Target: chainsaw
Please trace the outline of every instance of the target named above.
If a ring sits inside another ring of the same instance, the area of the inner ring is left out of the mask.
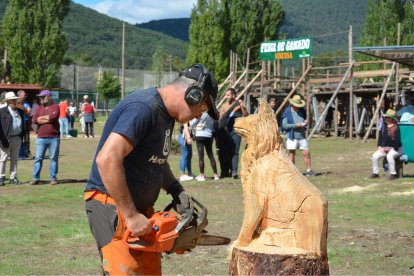
[[[206,246],[223,245],[229,244],[231,240],[225,237],[211,235],[207,235],[207,232],[204,228],[208,225],[207,214],[207,209],[198,201],[192,198],[194,205],[194,209],[188,211],[180,216],[178,216],[171,210],[173,205],[169,204],[162,212],[157,212],[149,219],[152,224],[152,233],[137,237],[132,237],[130,230],[127,229],[123,237],[123,242],[131,249],[135,250],[157,252],[170,254],[173,253],[181,254],[194,248],[198,245]]]

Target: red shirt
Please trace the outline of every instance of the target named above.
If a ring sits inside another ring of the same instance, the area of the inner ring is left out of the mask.
[[[60,110],[60,114],[59,118],[65,118],[67,117],[67,113],[68,107],[67,102],[63,101],[64,102],[59,103]]]
[[[88,103],[87,102],[84,106],[84,112],[87,113],[93,113],[94,111],[94,109],[92,105]]]
[[[33,123],[34,123],[38,124],[37,119],[40,115],[41,116],[49,115],[49,122],[45,124],[39,124],[38,133],[38,138],[59,138],[60,136],[59,125],[59,118],[60,110],[59,105],[55,104],[46,107],[42,106],[38,107],[33,117]]]

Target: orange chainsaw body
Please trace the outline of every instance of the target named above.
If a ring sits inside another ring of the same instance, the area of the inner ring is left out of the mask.
[[[123,240],[131,249],[144,251],[159,252],[170,252],[173,247],[175,241],[179,234],[176,230],[176,226],[178,225],[179,221],[176,215],[171,211],[165,212],[158,212],[153,215],[150,219],[153,226],[152,232],[143,236],[137,237],[131,237],[131,232],[128,230],[126,230],[124,235]]]

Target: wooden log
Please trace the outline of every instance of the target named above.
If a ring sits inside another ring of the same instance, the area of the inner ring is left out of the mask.
[[[278,253],[272,252],[261,251],[256,252],[242,248],[233,248],[231,259],[229,266],[229,274],[232,275],[329,275],[329,267],[327,259],[314,255],[310,255],[303,252],[297,252],[293,251],[285,254],[280,248]]]

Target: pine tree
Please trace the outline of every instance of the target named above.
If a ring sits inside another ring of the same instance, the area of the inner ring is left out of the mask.
[[[404,5],[404,18],[402,22],[401,31],[401,45],[413,45],[414,43],[414,0],[407,0],[405,4]]]
[[[266,39],[276,39],[277,35],[285,16],[279,1],[271,0],[252,0],[248,1],[242,0],[223,0],[228,2],[230,26],[230,49],[238,53],[243,63],[245,62],[247,48],[254,46]],[[252,59],[258,58],[259,52],[251,52]]]
[[[63,21],[69,10],[70,0],[10,0],[6,10],[3,22],[3,31],[5,43],[8,53],[9,61],[12,68],[12,81],[22,83],[38,83],[48,87],[58,86],[59,81],[59,74],[60,66],[63,62],[63,58],[68,46],[65,36],[62,32],[62,27]]]
[[[222,23],[222,14],[219,0],[198,0],[197,5],[193,8],[191,16],[191,22],[189,32],[190,43],[188,53],[187,60],[189,64],[196,63],[203,63],[210,71],[214,72],[217,79],[222,79],[226,73],[228,61],[225,57],[225,44],[224,31]]]
[[[218,80],[221,81],[227,76],[229,68],[229,54],[230,50],[237,52],[240,58],[240,61],[244,63],[247,49],[261,42],[266,38],[273,39],[277,38],[278,31],[284,19],[284,13],[278,0],[198,0],[196,5],[192,11],[189,36],[190,42],[187,62],[191,63],[198,62],[204,63],[209,69],[215,73]],[[252,54],[253,58],[258,57],[258,53],[254,52]]]
[[[366,9],[366,18],[363,27],[360,46],[383,46],[385,41],[387,45],[397,45],[397,28],[399,22],[402,22],[404,15],[404,1],[400,0],[369,0]]]

